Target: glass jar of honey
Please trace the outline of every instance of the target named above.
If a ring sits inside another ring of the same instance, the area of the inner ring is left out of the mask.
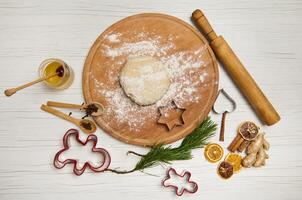
[[[58,73],[58,70],[60,70],[60,76],[54,76],[45,80],[44,81],[45,84],[51,88],[58,89],[65,89],[69,87],[72,83],[74,79],[74,73],[72,69],[63,61],[59,59],[52,58],[50,59],[45,60],[40,64],[39,71],[39,76],[42,78]]]

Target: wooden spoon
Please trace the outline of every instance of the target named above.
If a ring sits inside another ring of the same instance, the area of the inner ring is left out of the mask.
[[[18,91],[31,86],[35,84],[51,78],[57,76],[62,77],[64,73],[64,69],[61,65],[60,67],[58,67],[55,74],[52,74],[48,76],[40,78],[36,80],[25,84],[15,88],[6,89],[4,92],[5,95],[9,97],[10,96],[14,94]]]
[[[95,124],[93,121],[86,119],[77,119],[59,111],[48,106],[43,104],[41,107],[41,109],[45,111],[61,118],[71,122],[76,125],[84,132],[88,134],[94,133],[96,130],[97,129]]]
[[[103,105],[97,102],[94,102],[87,104],[80,105],[78,104],[64,103],[52,101],[47,101],[47,106],[57,107],[62,108],[73,108],[78,109],[85,110],[87,114],[91,114],[91,116],[99,116],[103,114],[104,109]],[[96,108],[89,112],[92,112],[90,113],[87,112],[89,108]],[[95,110],[97,111],[94,111]]]

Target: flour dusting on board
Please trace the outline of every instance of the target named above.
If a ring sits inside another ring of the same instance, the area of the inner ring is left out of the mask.
[[[120,86],[113,88],[108,88],[99,80],[95,76],[93,79],[97,89],[94,92],[106,99],[109,104],[102,118],[109,120],[113,117],[118,125],[122,126],[127,124],[131,130],[139,132],[144,125],[146,119],[154,119],[158,118],[158,107],[167,105],[174,99],[180,106],[184,103],[200,101],[200,95],[194,95],[199,87],[206,81],[207,77],[206,73],[200,72],[199,68],[207,66],[207,63],[203,63],[201,59],[207,47],[203,46],[193,51],[183,50],[176,50],[173,41],[177,36],[170,35],[169,37],[164,39],[159,36],[147,36],[143,31],[133,36],[138,40],[134,42],[121,41],[122,35],[116,32],[107,35],[105,38],[106,42],[103,43],[100,53],[114,61],[120,69],[127,60],[125,57],[134,56],[153,56],[160,60],[165,66],[168,72],[171,84],[168,90],[164,96],[154,104],[149,106],[139,106],[128,98]],[[118,76],[115,76],[108,74],[107,79],[118,84]],[[171,54],[172,51],[177,53]],[[124,57],[124,61],[120,59]]]
[[[107,45],[103,45],[105,49],[103,53],[107,56],[112,58],[113,59],[119,56],[124,55],[129,55],[129,54],[137,56],[153,56],[157,55],[158,56],[166,54],[166,51],[174,47],[174,44],[171,42],[169,42],[160,48],[159,49],[161,36],[158,36],[154,38],[149,38],[146,40],[136,42],[132,43],[124,42],[122,44],[119,48],[112,48],[111,46]],[[112,38],[116,39],[117,35],[118,34],[113,34],[114,35],[113,37],[112,34],[106,37],[109,41],[112,41]]]
[[[120,35],[121,34],[116,33],[118,34],[113,33],[109,35],[105,38],[108,40],[113,43],[121,42],[120,41],[119,39]]]

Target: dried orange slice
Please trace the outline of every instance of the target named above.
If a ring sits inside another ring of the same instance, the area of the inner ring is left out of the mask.
[[[204,155],[207,160],[212,163],[218,162],[223,156],[223,151],[222,147],[218,144],[214,143],[211,143],[207,145],[204,151]]]
[[[233,169],[234,173],[239,172],[241,168],[242,157],[238,154],[234,153],[229,153],[225,159],[225,161],[233,165]]]
[[[233,174],[234,170],[233,172],[233,165],[225,161],[221,162],[218,166],[217,172],[221,177],[225,179],[229,179]]]

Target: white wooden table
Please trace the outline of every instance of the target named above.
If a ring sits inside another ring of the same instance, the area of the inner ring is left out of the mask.
[[[0,95],[0,200],[25,199],[153,199],[174,199],[176,194],[160,185],[165,172],[162,167],[156,167],[146,171],[160,177],[151,176],[138,172],[127,175],[117,175],[109,173],[98,174],[86,173],[79,177],[74,176],[69,167],[59,170],[55,169],[52,164],[53,155],[61,148],[61,140],[64,132],[73,126],[69,123],[43,112],[38,108],[48,100],[53,100],[79,103],[83,101],[81,86],[81,74],[84,61],[90,47],[98,35],[113,23],[127,16],[144,12],[160,12],[176,16],[190,23],[191,12],[197,8],[203,9],[217,32],[223,34],[280,113],[282,118],[281,122],[271,127],[263,127],[271,145],[270,158],[265,167],[258,169],[246,169],[225,182],[216,175],[216,165],[205,161],[202,150],[195,150],[193,160],[173,163],[173,167],[180,171],[186,169],[192,172],[194,180],[199,183],[199,191],[194,195],[186,194],[181,198],[204,199],[217,199],[221,198],[236,199],[301,199],[302,191],[302,130],[301,126],[302,114],[302,70],[301,66],[302,60],[302,2],[298,0],[274,0],[266,1],[234,0],[230,1],[216,0],[177,0],[173,1],[153,0],[128,0],[78,1],[64,0],[44,1],[32,0],[22,1],[14,0],[10,1],[0,0],[0,83],[1,91],[36,78],[38,66],[43,59],[57,57],[62,59],[72,66],[75,72],[75,81],[70,89],[58,92],[48,89],[42,84],[26,89],[9,98]],[[226,122],[226,141],[222,144],[225,148],[234,136],[237,125],[244,120],[253,120],[260,124],[258,119],[225,72],[220,68],[220,86],[226,89],[238,103],[237,111],[229,115]],[[126,156],[126,151],[133,150],[143,153],[148,150],[122,143],[99,130],[100,145],[110,151],[112,158],[112,166],[130,170],[139,159],[134,156]],[[221,117],[211,113],[212,118],[219,124]],[[212,140],[217,141],[218,135]]]

